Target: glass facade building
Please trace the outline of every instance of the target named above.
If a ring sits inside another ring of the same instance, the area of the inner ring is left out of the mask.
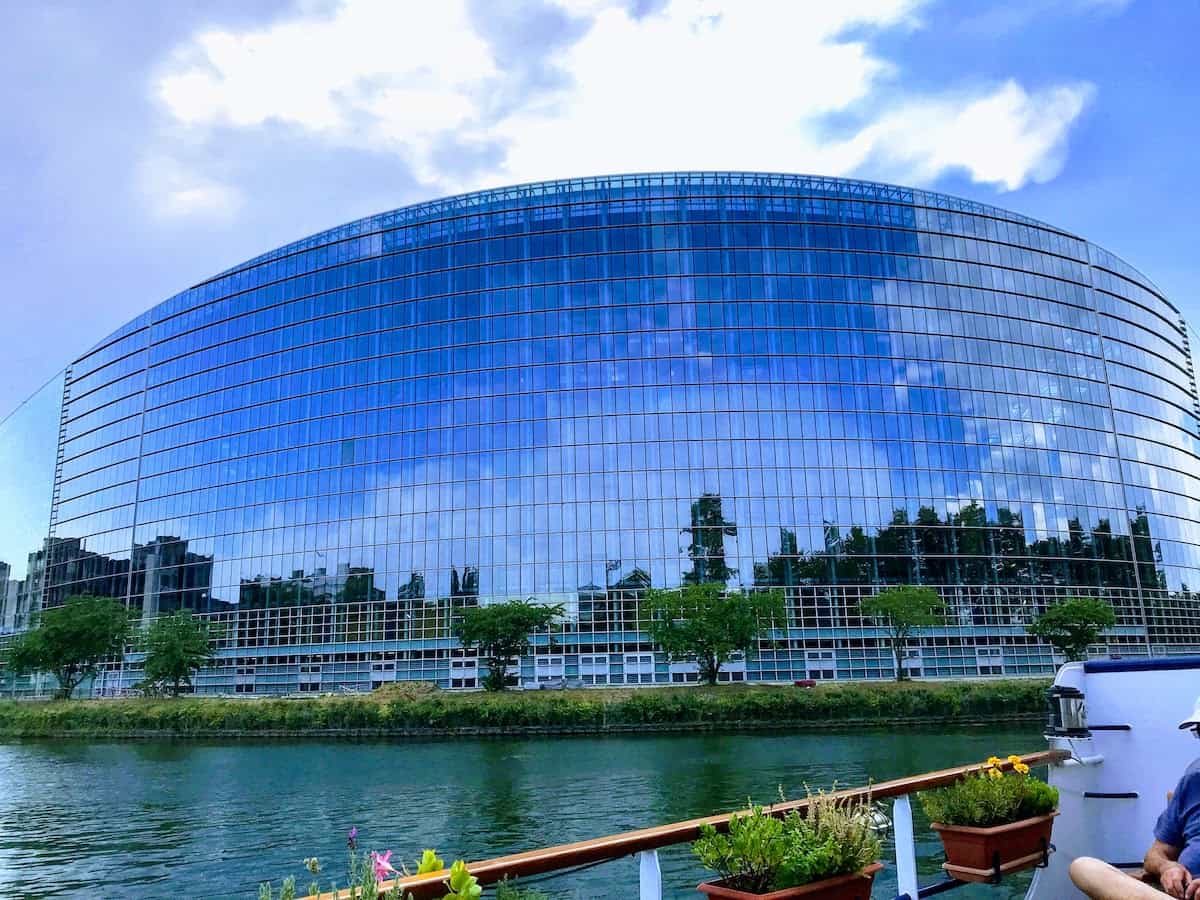
[[[1051,652],[1023,630],[1036,611],[1063,595],[1105,595],[1119,613],[1108,649],[1128,654],[1196,651],[1200,641],[1200,411],[1186,327],[1179,312],[1144,275],[1103,249],[1054,227],[989,206],[924,191],[860,181],[746,173],[663,173],[540,183],[459,196],[362,219],[264,254],[165,301],[112,334],[65,371],[47,536],[6,594],[25,612],[82,592],[120,597],[145,617],[186,607],[225,623],[219,656],[197,690],[259,693],[368,688],[385,680],[430,679],[446,687],[475,687],[480,666],[449,634],[456,608],[517,597],[565,605],[564,619],[520,666],[523,681],[571,678],[590,685],[693,681],[694,669],[656,654],[640,629],[644,590],[697,581],[785,590],[789,621],[751,658],[726,667],[731,680],[891,677],[894,665],[880,630],[859,615],[858,599],[888,584],[934,585],[952,610],[947,623],[914,639],[907,666],[925,677],[1051,672]],[[137,680],[136,660],[112,672],[109,687]]]

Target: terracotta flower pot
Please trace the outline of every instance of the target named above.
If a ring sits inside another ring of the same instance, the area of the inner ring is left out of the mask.
[[[997,868],[1001,876],[1042,864],[1049,847],[1054,817],[1059,815],[1057,811],[1047,815],[1020,820],[1012,823],[985,828],[947,825],[932,822],[931,827],[938,832],[943,844],[947,861],[942,865],[945,871],[961,881],[986,882],[995,880]]]
[[[803,885],[760,894],[741,891],[727,886],[721,881],[708,882],[698,885],[698,891],[719,900],[789,900],[796,897],[805,900],[869,900],[875,874],[883,868],[882,863],[876,862],[855,873],[835,877]]]

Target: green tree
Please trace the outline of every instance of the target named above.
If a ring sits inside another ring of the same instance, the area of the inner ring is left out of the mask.
[[[785,625],[785,610],[782,591],[726,591],[724,585],[715,583],[686,584],[678,590],[647,590],[646,605],[649,617],[645,630],[652,641],[666,652],[672,661],[696,660],[701,677],[710,684],[715,684],[721,667],[738,650],[750,655],[761,637],[768,633],[771,627]]]
[[[945,620],[946,606],[939,594],[931,588],[907,585],[890,587],[860,601],[860,610],[863,616],[873,619],[888,629],[888,638],[895,661],[896,681],[902,681],[907,677],[902,664],[903,652],[909,638],[916,629],[942,624]]]
[[[1050,606],[1037,617],[1026,629],[1031,634],[1045,641],[1070,660],[1081,660],[1086,658],[1087,648],[1098,641],[1103,631],[1116,625],[1116,616],[1110,604],[1101,599],[1078,597],[1068,597]]]
[[[43,610],[36,617],[30,630],[16,637],[5,653],[6,666],[16,675],[44,672],[53,674],[58,680],[57,698],[67,699],[85,679],[95,676],[101,661],[121,654],[130,635],[132,623],[129,611],[121,602],[109,598],[81,595],[67,598],[63,605]]]
[[[477,649],[485,657],[489,670],[484,682],[485,690],[500,691],[506,687],[507,670],[511,659],[529,652],[529,634],[547,627],[554,618],[564,612],[561,605],[537,605],[527,601],[514,600],[503,603],[467,608],[462,611],[462,617],[454,624],[454,633],[465,649]]]
[[[184,684],[191,685],[192,676],[214,656],[213,641],[217,635],[210,624],[193,616],[190,611],[181,610],[173,614],[154,619],[146,630],[144,641],[146,656],[144,664],[144,685],[160,688],[169,687],[173,696],[178,696]]]

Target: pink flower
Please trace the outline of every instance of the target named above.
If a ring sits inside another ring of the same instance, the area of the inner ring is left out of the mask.
[[[371,856],[371,861],[374,868],[375,876],[377,880],[383,880],[389,875],[393,875],[398,874],[396,869],[390,863],[390,858],[393,852],[389,850],[382,854],[372,851]]]

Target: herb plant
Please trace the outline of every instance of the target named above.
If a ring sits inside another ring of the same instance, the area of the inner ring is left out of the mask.
[[[719,834],[712,825],[701,826],[701,837],[692,844],[693,852],[705,867],[718,873],[731,887],[753,893],[765,893],[775,886],[778,874],[783,867],[787,849],[783,820],[769,815],[764,807],[752,807],[749,814],[730,819],[728,834]]]
[[[705,867],[717,872],[729,887],[751,893],[762,893],[806,884],[859,871],[877,861],[880,851],[880,842],[874,831],[869,801],[848,801],[822,792],[810,795],[805,816],[793,811],[783,818],[773,817],[766,807],[752,807],[749,814],[731,819],[728,834],[720,834],[711,826],[702,826],[701,836],[693,845],[693,851]]]
[[[951,785],[931,791],[921,792],[919,796],[925,812],[931,821],[945,825],[975,827],[991,827],[1049,814],[1057,807],[1059,796],[1057,789],[1031,776],[1028,767],[1015,755],[1007,758],[1013,765],[1012,771],[1006,773],[1000,768],[1002,761],[996,757],[989,758],[986,768]]]

